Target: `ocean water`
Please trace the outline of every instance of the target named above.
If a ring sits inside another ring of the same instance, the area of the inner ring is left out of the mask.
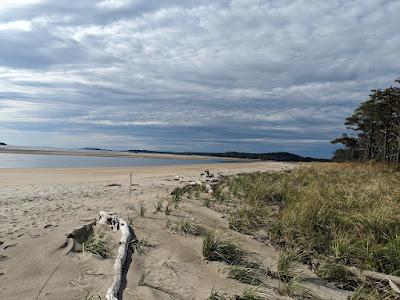
[[[185,159],[163,158],[149,158],[111,157],[81,156],[57,155],[22,154],[16,154],[0,153],[0,168],[61,168],[94,167],[114,167],[137,166],[150,166],[173,165],[199,164],[216,163],[239,162],[239,160],[211,159]]]

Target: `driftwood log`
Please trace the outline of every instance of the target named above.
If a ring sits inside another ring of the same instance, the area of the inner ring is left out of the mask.
[[[375,281],[383,282],[387,282],[390,286],[396,293],[400,293],[398,286],[400,286],[400,277],[392,275],[389,275],[377,272],[359,269],[353,266],[343,266],[345,270],[346,270],[361,279],[367,279]]]
[[[119,217],[114,213],[105,212],[101,211],[99,214],[99,217],[96,224],[106,224],[110,225],[112,230],[116,231],[120,230],[121,234],[120,244],[114,265],[114,276],[112,284],[107,291],[106,296],[106,300],[117,300],[121,285],[123,268],[127,256],[129,244],[131,240],[131,232],[129,226],[123,219]]]

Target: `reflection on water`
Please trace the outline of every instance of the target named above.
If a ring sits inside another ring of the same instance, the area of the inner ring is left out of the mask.
[[[53,155],[23,154],[16,154],[0,153],[0,168],[55,168],[78,167],[113,167],[136,166],[147,166],[170,165],[198,164],[201,163],[212,163],[235,162],[231,160],[229,161],[222,159],[205,159],[201,160],[197,159],[190,159],[186,160],[182,159],[164,158],[145,158],[111,157],[81,156]]]

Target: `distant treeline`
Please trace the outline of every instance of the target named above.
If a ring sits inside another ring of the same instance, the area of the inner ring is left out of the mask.
[[[327,161],[329,160],[309,157],[304,157],[294,154],[286,152],[261,153],[256,153],[234,152],[222,152],[218,153],[212,152],[163,152],[159,151],[139,150],[128,150],[129,152],[140,153],[152,153],[165,154],[188,155],[204,156],[233,158],[248,159],[270,160],[275,161],[283,161],[298,162]]]
[[[385,89],[372,90],[368,100],[362,102],[352,115],[347,118],[345,122],[347,129],[354,131],[357,135],[351,136],[344,134],[340,137],[330,142],[334,144],[341,143],[346,148],[336,150],[334,154],[333,160],[340,161],[365,161],[374,160],[389,163],[395,163],[400,164],[400,87],[396,86],[391,86]],[[394,82],[399,85],[400,78]]]

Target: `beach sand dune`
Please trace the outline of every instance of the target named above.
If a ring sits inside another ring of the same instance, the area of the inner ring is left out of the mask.
[[[154,213],[156,201],[168,196],[175,187],[184,185],[173,179],[178,175],[187,180],[196,180],[204,169],[231,175],[243,172],[286,169],[293,168],[295,164],[264,162],[230,163],[226,164],[125,168],[51,169],[0,169],[0,299],[102,299],[112,280],[113,258],[101,260],[93,256],[76,253],[65,255],[65,249],[58,249],[65,239],[65,233],[96,218],[99,211],[112,211],[131,221],[134,232],[138,239],[152,244],[149,251],[142,254],[134,253],[128,263],[129,268],[124,285],[123,299],[206,299],[213,288],[234,293],[241,293],[247,286],[227,277],[222,263],[204,261],[201,254],[202,238],[190,237],[170,232],[166,227],[167,219],[187,217],[208,228],[230,230],[227,221],[220,213],[205,207],[197,200],[185,200],[180,207],[167,216],[163,213]],[[276,261],[277,251],[248,237],[238,236],[238,240],[247,248],[258,253],[272,266]],[[136,211],[141,204],[147,209],[142,219]],[[133,173],[131,196],[129,200],[129,173]],[[140,280],[145,285],[139,286]],[[119,232],[114,240],[119,238]]]

